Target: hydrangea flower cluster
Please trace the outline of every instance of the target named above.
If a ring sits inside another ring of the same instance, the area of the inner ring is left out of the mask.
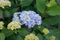
[[[25,25],[29,28],[31,28],[35,26],[36,25],[41,25],[42,22],[41,17],[42,16],[38,16],[40,15],[33,11],[21,11],[23,12],[18,12],[14,14],[13,19],[13,21],[17,21],[21,22],[22,25]]]
[[[0,7],[4,8],[5,6],[9,6],[10,7],[11,6],[11,2],[8,0],[0,0]]]
[[[42,32],[45,34],[43,35],[45,35],[49,34],[49,30],[46,28],[44,28]]]
[[[52,40],[56,40],[56,37],[52,35],[52,37],[51,35],[49,39]]]
[[[3,27],[4,24],[1,20],[0,23],[0,30],[2,30],[4,26]]]
[[[30,34],[24,37],[26,38],[23,40],[39,40],[39,38],[34,34],[32,33]]]
[[[15,30],[21,28],[21,23],[19,22],[13,21],[9,23],[7,29]]]

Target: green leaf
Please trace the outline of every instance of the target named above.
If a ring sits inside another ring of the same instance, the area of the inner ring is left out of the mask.
[[[15,8],[5,8],[4,13],[4,17],[9,17],[13,16],[13,14],[19,10],[19,7]]]
[[[28,34],[29,32],[27,29],[23,28],[22,28],[19,30],[18,31],[21,36],[24,36]]]
[[[3,18],[3,12],[4,11],[0,10],[0,18]]]
[[[22,7],[23,6],[29,6],[32,2],[34,0],[19,0]]]
[[[38,34],[38,36],[39,40],[43,40],[43,36],[40,34]]]
[[[46,2],[48,1],[45,0],[36,0],[36,6],[38,11],[42,13],[44,13],[46,7],[44,6],[46,6]]]
[[[7,37],[13,34],[13,31],[9,30],[5,28],[1,31],[5,34],[6,38]]]
[[[17,36],[13,34],[14,35],[10,35],[10,36],[5,39],[7,40],[16,40]]]
[[[50,8],[49,8],[47,12],[49,15],[53,16],[60,15],[60,6],[55,6]]]
[[[17,37],[17,40],[23,40],[23,39],[19,34]]]
[[[4,33],[0,33],[0,40],[5,40],[5,36]]]
[[[55,16],[53,17],[47,18],[43,20],[43,25],[47,26],[48,25],[54,25],[58,23],[59,23],[60,19],[60,16]]]
[[[6,10],[4,12],[4,17],[10,17],[10,12]]]

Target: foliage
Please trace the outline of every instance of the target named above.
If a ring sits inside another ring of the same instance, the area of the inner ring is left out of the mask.
[[[0,30],[0,40],[24,40],[25,36],[31,33],[34,33],[39,39],[40,40],[52,40],[53,38],[51,36],[55,36],[53,37],[57,40],[60,40],[60,0],[9,0],[11,3],[11,7],[7,6],[4,6],[4,8],[0,7],[0,21],[3,21],[4,23],[4,28]],[[15,12],[20,12],[24,10],[27,11],[31,10],[34,11],[42,17],[42,24],[38,26],[39,25],[34,25],[36,26],[30,29],[28,29],[25,25],[21,25],[21,28],[14,30],[7,29],[7,25],[12,21],[13,16]],[[48,34],[45,32],[47,31],[49,31],[49,33]],[[47,30],[45,31],[44,28],[49,29]],[[46,33],[46,35],[44,35],[45,33]],[[44,33],[43,31],[44,29]],[[49,38],[51,37],[51,39]],[[2,0],[0,0],[0,1],[1,1]],[[1,25],[1,24],[0,23],[0,25]]]

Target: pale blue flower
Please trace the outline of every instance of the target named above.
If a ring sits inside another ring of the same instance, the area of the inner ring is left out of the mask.
[[[35,25],[35,21],[34,20],[30,20],[27,24],[27,25],[29,29],[34,27]]]
[[[36,14],[34,17],[34,19],[37,25],[41,25],[42,21],[41,16],[38,15],[40,14]]]
[[[35,26],[36,25],[41,25],[42,22],[41,17],[42,16],[38,16],[40,15],[33,11],[22,11],[20,15],[20,22],[21,20],[23,25],[24,23],[27,27],[28,25],[28,28],[31,28]]]
[[[36,25],[41,25],[42,21],[42,19],[40,15],[33,11],[21,11],[23,12],[18,12],[14,14],[13,19],[13,21],[17,21],[21,22],[22,25],[26,25],[29,29],[34,27]]]
[[[19,16],[17,16],[21,13],[19,12],[15,12],[17,13],[14,13],[12,21],[20,21]]]

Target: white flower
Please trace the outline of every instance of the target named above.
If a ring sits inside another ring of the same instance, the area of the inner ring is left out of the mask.
[[[11,2],[8,0],[0,0],[0,7],[4,8],[5,6],[9,6],[10,7],[11,6]]]
[[[2,30],[4,26],[3,27],[4,24],[1,20],[0,23],[0,30]]]
[[[9,23],[7,29],[15,30],[21,28],[21,23],[16,21],[11,21],[13,22]]]
[[[31,33],[31,34],[26,35],[24,40],[39,40],[39,39],[35,34]]]

